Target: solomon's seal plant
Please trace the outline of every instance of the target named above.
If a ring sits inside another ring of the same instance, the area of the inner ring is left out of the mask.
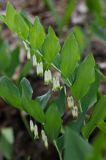
[[[101,94],[99,90],[100,79],[106,81],[106,77],[100,71],[97,65],[91,52],[83,59],[81,57],[81,52],[77,37],[77,30],[73,28],[65,40],[63,45],[61,47],[59,40],[54,31],[52,27],[49,27],[47,35],[43,26],[37,16],[33,24],[27,19],[21,15],[21,13],[17,12],[9,2],[7,6],[5,15],[1,15],[0,18],[10,29],[11,31],[16,33],[21,40],[25,47],[28,59],[27,61],[31,63],[34,71],[37,73],[37,76],[42,76],[44,81],[44,85],[49,85],[49,89],[47,93],[36,98],[32,98],[33,90],[31,86],[29,81],[22,75],[17,83],[13,83],[11,79],[6,76],[2,76],[0,79],[0,97],[6,101],[7,103],[16,108],[29,114],[32,120],[30,120],[30,130],[33,134],[33,138],[37,139],[41,137],[43,141],[46,148],[50,147],[48,143],[52,141],[58,152],[60,160],[90,160],[94,157],[96,148],[90,145],[87,140],[93,131],[97,127],[103,131],[103,127],[104,121],[106,117],[106,95]],[[38,132],[37,122],[41,123],[41,131]],[[93,111],[91,112],[93,113],[89,114],[89,110]],[[53,96],[55,92],[55,96]]]

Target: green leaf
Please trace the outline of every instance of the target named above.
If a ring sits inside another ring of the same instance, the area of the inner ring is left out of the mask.
[[[22,98],[29,99],[33,98],[32,97],[33,92],[30,82],[24,77],[21,81],[20,83],[21,93]]]
[[[82,108],[84,111],[85,107],[87,109],[91,107],[92,106],[97,102],[98,98],[97,95],[98,97],[98,91],[100,83],[100,77],[97,71],[95,73],[95,80],[91,85],[86,95],[81,99]]]
[[[36,120],[41,123],[44,123],[45,121],[45,116],[43,110],[38,102],[33,100],[24,99],[24,101],[22,103],[24,110],[31,116]]]
[[[53,63],[53,64],[56,68],[60,70],[60,54],[57,54],[57,55],[54,60]]]
[[[87,124],[86,125],[83,129],[83,134],[85,137],[89,137],[90,134],[95,128],[100,121],[104,120],[104,119],[106,116],[106,94],[104,97],[103,95],[95,106],[91,117]]]
[[[32,68],[32,60],[31,60],[27,61],[27,62],[23,67],[20,74],[20,79],[23,77],[27,76],[27,75],[30,71]]]
[[[105,16],[98,14],[96,14],[95,17],[95,21],[93,22],[97,22],[98,26],[100,26],[104,28],[104,31],[106,27],[106,23]],[[104,32],[105,34],[105,31]]]
[[[6,15],[4,19],[4,21],[11,30],[14,31],[15,29],[15,25],[14,18],[15,20],[16,11],[10,3],[8,1],[6,8]]]
[[[5,24],[5,15],[0,15],[0,21],[4,22]]]
[[[97,125],[100,130],[105,134],[106,134],[106,122],[102,121],[97,124],[99,125]]]
[[[10,128],[3,128],[2,130],[1,128],[0,137],[0,152],[7,160],[11,160],[12,158],[12,145],[14,141],[13,130]]]
[[[53,141],[55,147],[58,153],[59,159],[62,160],[62,153],[64,149],[64,135],[61,136],[57,138],[57,139]]]
[[[61,128],[61,124],[62,120],[61,122],[61,117],[56,105],[56,103],[55,105],[54,103],[50,105],[46,113],[46,117],[45,124],[44,129],[45,127],[45,131],[48,137],[52,140],[56,139],[58,136]]]
[[[11,58],[10,65],[9,64],[7,71],[6,69],[6,73],[8,76],[12,76],[14,73],[16,69],[16,68],[19,64],[19,51],[20,53],[19,49],[20,51],[19,47],[18,47],[14,49],[11,54]]]
[[[92,150],[92,148],[88,142],[86,140],[82,139],[82,137],[81,136],[77,134],[78,133],[74,131],[69,128],[67,128],[65,134],[65,149],[64,160],[85,160],[86,156],[90,154]]]
[[[45,32],[44,28],[40,22],[39,18],[37,16],[35,19],[34,25],[31,27],[30,32],[30,36],[29,34],[31,48],[38,49],[40,49],[44,41],[45,37]]]
[[[99,74],[101,78],[105,83],[106,81],[106,75],[103,74],[100,70],[101,69],[97,69],[97,71]]]
[[[76,0],[68,0],[67,5],[65,9],[63,18],[62,19],[62,25],[64,25],[68,24],[70,20],[72,15],[75,8]]]
[[[77,42],[75,36],[73,32],[69,33],[69,34],[65,41],[61,52],[62,52],[61,55],[61,63],[60,61],[61,65],[61,71],[62,73],[66,78],[71,76],[75,69],[77,65],[79,60],[80,60],[80,56]]]
[[[55,5],[55,2],[52,0],[43,0],[44,4],[46,7],[47,8],[49,9],[52,15],[53,16],[57,26],[58,26],[59,29],[61,29],[61,19],[60,15],[59,15]]]
[[[9,48],[7,43],[6,43],[2,40],[0,40],[0,70],[1,72],[6,70],[9,66],[11,61],[11,57],[9,53]],[[4,63],[5,62],[7,63]]]
[[[23,39],[24,40],[26,40],[28,38],[29,32],[29,28],[28,24],[27,24],[22,16],[18,13],[16,13],[15,18],[15,30],[19,37]]]
[[[80,133],[81,131],[82,126],[83,126],[86,115],[89,107],[93,106],[97,101],[97,98],[98,90],[100,82],[100,78],[97,72],[96,73],[95,78],[95,82],[91,84],[90,88],[86,95],[81,99],[81,105],[83,112],[81,113],[76,121],[72,121],[70,124],[70,127]]]
[[[93,149],[94,147],[92,154],[91,152],[91,156],[90,154],[86,160],[102,160],[103,158],[103,148],[106,147],[105,138],[105,136],[101,131],[96,137],[94,140],[93,145]]]
[[[92,13],[101,14],[102,9],[101,6],[100,0],[96,0],[96,3],[95,0],[86,0],[87,5],[89,9]]]
[[[14,140],[14,137],[12,128],[2,128],[1,131],[2,136],[11,144],[13,144]]]
[[[65,146],[64,145],[64,135],[61,136],[56,139],[56,144],[60,153],[61,154],[62,154],[62,150],[63,151]]]
[[[29,28],[33,25],[31,20],[28,16],[27,12],[24,10],[22,10],[19,12],[20,14],[23,18],[29,27]]]
[[[92,22],[91,25],[91,30],[92,30],[94,35],[98,38],[104,41],[106,41],[106,34],[105,29],[102,28],[98,23],[94,22]]]
[[[86,58],[79,66],[79,67],[76,77],[75,81],[71,89],[72,89],[72,93],[74,97],[75,97],[79,100],[80,99],[84,96],[85,96],[89,89],[91,84],[94,82],[95,78],[95,68],[94,70],[95,63],[94,59],[92,55],[93,54],[89,54]]]
[[[66,101],[65,95],[64,88],[60,91],[60,95],[59,93],[57,100],[56,98],[55,102],[61,115],[62,116],[63,116],[65,111]]]
[[[48,33],[42,47],[42,51],[44,55],[45,60],[50,64],[51,64],[51,63],[59,52],[60,50],[60,46],[59,41],[55,33],[51,27],[49,27]]]
[[[36,98],[40,103],[43,109],[45,109],[47,105],[52,93],[50,92],[52,91],[49,91],[43,95]]]
[[[14,107],[19,108],[21,108],[21,104],[20,95],[19,89],[15,86],[11,80],[5,76],[4,76],[0,78],[0,97],[4,99],[6,101],[11,105]]]
[[[87,40],[85,39],[87,39],[84,34],[80,27],[76,26],[75,26],[73,30],[75,36],[77,41],[80,52],[82,54],[87,44]]]

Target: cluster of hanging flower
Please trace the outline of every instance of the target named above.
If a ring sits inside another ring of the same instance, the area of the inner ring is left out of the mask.
[[[32,120],[30,120],[30,129],[31,131],[34,135],[34,139],[38,139],[39,138],[38,129],[37,125],[35,123],[35,126]],[[48,140],[44,130],[41,130],[41,134],[42,140],[44,144],[45,147],[48,148]]]
[[[54,91],[58,91],[56,90],[61,89],[60,82],[60,78],[57,74],[57,76],[52,76],[52,74],[50,70],[49,69],[44,71],[43,61],[42,63],[42,61],[38,62],[37,63],[37,59],[35,55],[33,55],[32,60],[33,66],[36,67],[36,72],[38,76],[43,76],[44,74],[44,81],[45,85],[49,85],[51,82],[53,85],[53,86],[52,90]],[[71,111],[73,118],[77,118],[78,116],[78,107],[74,104],[74,100],[72,96],[68,96],[67,99],[68,107]],[[30,129],[31,131],[34,135],[34,139],[38,139],[39,138],[38,129],[37,125],[35,123],[35,126],[32,120],[30,120]],[[47,149],[48,147],[48,140],[44,130],[41,130],[41,136],[44,143],[44,145]],[[30,49],[29,49],[25,43],[24,43],[27,53],[27,59],[31,59]]]
[[[71,110],[73,118],[77,118],[78,116],[78,108],[75,104],[74,106],[74,100],[72,96],[68,96],[67,98],[68,108]]]
[[[35,55],[33,55],[32,59],[34,68],[36,65],[36,71],[38,76],[43,76],[44,74],[44,81],[45,85],[50,85],[48,84],[53,83],[53,89],[51,90],[56,91],[59,89],[61,89],[60,83],[60,79],[59,76],[52,77],[52,74],[50,70],[48,69],[47,71],[46,69],[44,73],[44,71],[43,62],[41,61],[42,62],[37,62],[37,59]],[[30,59],[31,57],[30,50],[27,46],[25,42],[24,44],[27,52],[27,59]]]

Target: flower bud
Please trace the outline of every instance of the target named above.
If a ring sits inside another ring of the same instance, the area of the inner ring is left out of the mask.
[[[42,130],[41,133],[42,139],[46,148],[48,148],[48,142],[47,137],[44,130]]]
[[[35,55],[33,55],[33,66],[37,66],[37,59]]]
[[[72,96],[68,97],[67,98],[68,108],[71,109],[74,107],[74,100]]]
[[[34,139],[38,139],[39,138],[38,133],[38,128],[36,124],[35,124],[34,128],[33,132],[34,130]]]
[[[72,108],[72,112],[73,118],[77,118],[78,116],[78,108],[79,107],[75,106]]]
[[[24,40],[23,42],[24,46],[27,52],[27,59],[29,60],[31,58],[30,49],[27,45],[27,44]]]
[[[47,86],[51,81],[52,83],[52,75],[50,70],[46,70],[44,74],[44,82]]]
[[[34,124],[32,120],[30,120],[30,129],[32,133],[34,130]]]
[[[27,51],[27,58],[29,61],[31,57],[30,50],[29,48]]]
[[[41,62],[39,63],[37,63],[37,75],[43,76],[43,63]]]

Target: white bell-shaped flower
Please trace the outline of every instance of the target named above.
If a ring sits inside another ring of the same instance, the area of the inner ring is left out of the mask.
[[[34,130],[34,124],[32,120],[30,120],[30,129],[32,133]]]
[[[67,98],[68,108],[71,109],[74,107],[74,100],[72,96],[68,96]]]
[[[27,51],[27,58],[29,61],[31,57],[30,50],[29,48]]]
[[[39,138],[38,133],[38,128],[36,124],[34,126],[34,131],[33,129],[34,135],[34,139],[38,139]]]
[[[53,89],[51,90],[56,91],[61,88],[60,85],[60,81],[58,76],[54,77],[53,78]]]
[[[41,62],[39,63],[37,63],[37,75],[43,76],[43,63]]]
[[[48,148],[48,142],[47,137],[44,130],[41,130],[41,133],[42,139],[46,148]]]
[[[33,55],[33,66],[37,66],[37,59],[35,55]]]
[[[52,83],[52,74],[50,70],[46,70],[44,74],[44,82],[47,86],[51,81]]]
[[[77,118],[78,116],[78,107],[76,106],[75,105],[72,109],[72,114],[73,118]]]

